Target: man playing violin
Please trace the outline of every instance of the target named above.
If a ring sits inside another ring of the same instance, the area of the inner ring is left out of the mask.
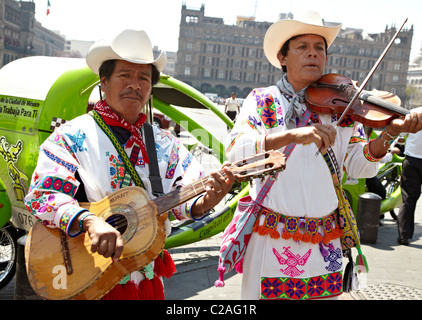
[[[95,113],[108,125],[100,125],[94,113],[86,114],[66,123],[54,132],[40,147],[38,163],[33,175],[29,192],[25,199],[28,209],[46,226],[55,228],[59,227],[71,238],[87,232],[91,240],[92,251],[116,261],[122,256],[124,246],[120,232],[102,219],[79,206],[79,202],[97,202],[118,189],[135,184],[135,179],[127,178],[127,165],[133,166],[149,196],[154,199],[152,183],[149,179],[152,161],[148,156],[146,148],[145,121],[147,116],[141,112],[151,95],[153,86],[159,81],[160,73],[164,68],[166,63],[165,53],[154,59],[152,47],[149,37],[144,31],[125,30],[110,41],[101,40],[93,44],[87,55],[87,63],[91,70],[100,76],[101,87],[106,99],[98,101],[94,108]],[[163,194],[198,180],[204,173],[200,165],[182,144],[170,134],[153,126],[151,138],[156,153]],[[133,272],[126,277],[105,296],[106,299],[164,299],[162,276],[170,277],[174,270],[174,263],[165,249],[156,259],[140,271]],[[170,210],[177,219],[200,219],[223,198],[230,189],[234,181],[234,176],[229,169],[224,168],[225,176],[219,172],[212,173],[206,183],[206,193]],[[123,163],[124,156],[117,150],[124,150],[132,164]],[[168,219],[165,224],[167,234],[169,234],[171,226]],[[120,149],[111,141],[119,141]],[[110,131],[103,131],[101,127],[109,127]]]
[[[343,275],[342,250],[339,233],[332,232],[339,229],[334,217],[338,204],[338,200],[330,171],[321,153],[328,150],[335,156],[340,179],[345,172],[354,179],[376,176],[379,161],[385,154],[396,136],[402,132],[415,132],[422,129],[422,113],[413,114],[392,121],[377,139],[366,142],[362,124],[355,121],[348,115],[338,124],[339,114],[321,114],[310,112],[304,98],[307,87],[323,75],[327,61],[327,50],[336,37],[342,25],[324,26],[318,13],[307,11],[293,20],[287,19],[276,22],[268,30],[264,39],[264,51],[271,64],[285,72],[275,86],[254,89],[245,100],[237,121],[228,138],[226,152],[230,161],[266,150],[277,150],[289,154],[285,171],[280,174],[264,199],[258,223],[250,239],[243,263],[242,299],[305,299],[338,297],[342,292]],[[254,200],[264,183],[257,179],[249,191]]]

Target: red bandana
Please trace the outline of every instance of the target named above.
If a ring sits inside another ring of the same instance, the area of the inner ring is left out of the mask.
[[[126,129],[131,132],[131,136],[128,141],[126,145],[130,149],[135,141],[139,146],[141,150],[143,159],[145,163],[149,163],[149,160],[144,142],[142,138],[141,131],[141,126],[145,123],[146,119],[146,114],[141,113],[138,118],[138,119],[134,125],[131,124],[115,113],[107,104],[105,100],[104,101],[100,100],[95,104],[94,108],[101,116],[106,123],[111,126],[118,126]]]

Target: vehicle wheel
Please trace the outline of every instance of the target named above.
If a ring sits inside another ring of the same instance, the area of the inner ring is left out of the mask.
[[[389,197],[400,185],[400,183],[398,179],[395,179],[386,185],[386,189],[387,197]],[[390,213],[391,217],[395,220],[397,220],[397,214],[394,212],[399,208],[396,208],[390,211]]]
[[[396,212],[395,214],[395,210],[392,210],[391,209],[390,214],[394,221],[395,219],[397,221],[398,218]]]
[[[154,118],[153,123],[153,125],[159,128],[163,127],[162,126],[160,121],[156,118]]]
[[[0,229],[0,289],[6,286],[14,276],[16,271],[17,253],[17,246],[18,234],[14,228],[10,224],[6,224],[3,228]]]

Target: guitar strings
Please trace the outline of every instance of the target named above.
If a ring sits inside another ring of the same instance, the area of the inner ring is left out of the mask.
[[[206,190],[206,180],[208,180],[210,176],[205,176],[207,177],[202,178],[191,184],[178,189],[172,190],[179,192],[182,199],[187,195],[189,196],[192,193],[189,191],[193,190],[196,196],[205,192]],[[120,214],[115,214],[107,218],[106,221],[108,223],[116,229],[122,228],[128,226],[128,220],[124,215]],[[238,173],[246,170],[242,166],[238,167],[233,167],[233,166],[229,168],[231,168],[233,173]],[[219,173],[226,177],[224,170],[220,170]],[[250,168],[246,168],[247,173]],[[191,197],[185,201],[187,201],[194,197]]]

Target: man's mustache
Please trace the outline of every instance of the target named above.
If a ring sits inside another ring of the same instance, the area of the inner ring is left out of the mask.
[[[140,98],[138,99],[143,99],[143,97],[142,93],[139,92],[134,90],[127,90],[123,92],[119,95],[122,97],[125,97],[126,96]]]

